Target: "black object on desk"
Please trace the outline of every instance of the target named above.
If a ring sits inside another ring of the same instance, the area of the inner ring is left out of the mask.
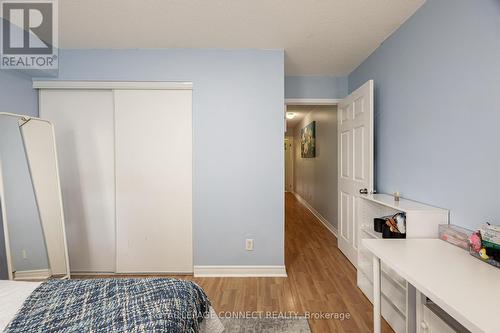
[[[386,222],[386,218],[374,218],[374,231],[382,233],[383,231],[383,226],[384,226]]]
[[[390,230],[390,226],[386,224],[383,225],[382,238],[406,238],[406,234],[405,233],[393,232]]]

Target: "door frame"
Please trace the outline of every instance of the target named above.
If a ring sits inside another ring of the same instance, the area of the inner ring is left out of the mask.
[[[337,105],[343,100],[341,99],[334,99],[314,98],[285,98],[285,108],[289,105],[315,105],[313,106],[322,105]]]

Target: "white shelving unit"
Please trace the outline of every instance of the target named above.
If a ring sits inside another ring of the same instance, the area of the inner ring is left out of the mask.
[[[373,284],[372,255],[362,244],[361,239],[382,238],[382,234],[374,231],[372,219],[402,212],[406,214],[406,238],[438,238],[438,224],[449,224],[449,211],[402,198],[396,202],[393,197],[384,193],[361,196],[357,222],[358,228],[358,252],[357,285],[372,303],[373,301]],[[400,276],[394,271],[382,263],[382,277],[381,281],[382,299],[382,315],[396,333],[413,333],[415,320],[415,290]]]

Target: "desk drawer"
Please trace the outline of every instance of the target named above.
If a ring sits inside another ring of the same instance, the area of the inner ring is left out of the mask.
[[[423,308],[423,321],[420,323],[421,333],[455,333],[457,332],[453,329],[425,305]]]

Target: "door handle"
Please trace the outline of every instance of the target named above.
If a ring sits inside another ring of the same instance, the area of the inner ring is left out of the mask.
[[[360,194],[367,195],[368,193],[368,189],[366,188],[362,188],[364,189],[360,189],[359,192]]]

